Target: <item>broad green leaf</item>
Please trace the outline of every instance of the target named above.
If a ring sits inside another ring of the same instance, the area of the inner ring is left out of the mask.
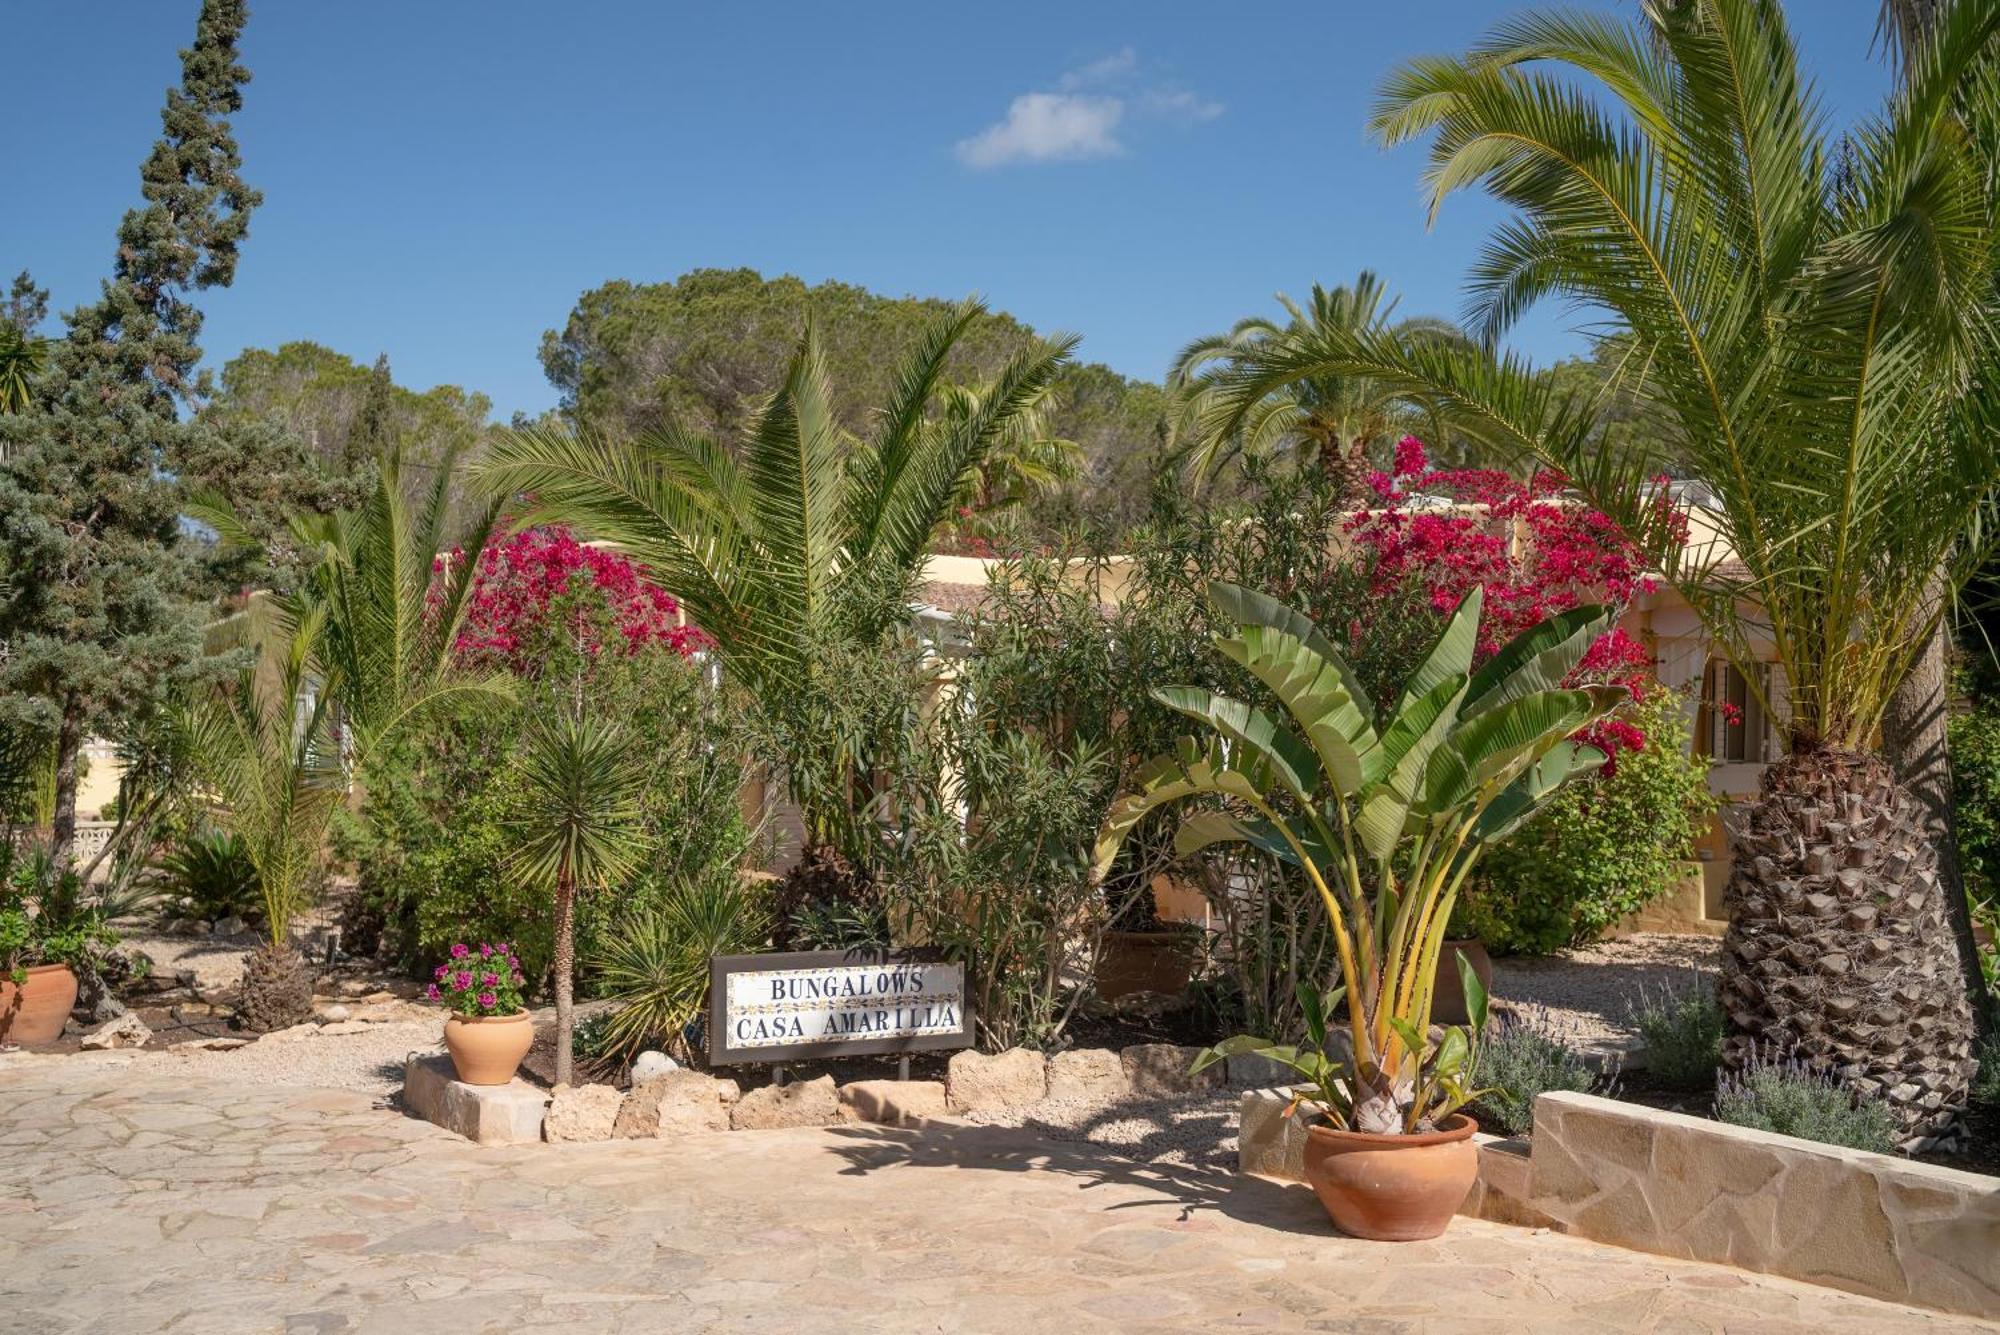
[[[1310,618],[1289,605],[1267,594],[1222,581],[1211,581],[1208,586],[1209,600],[1218,613],[1242,626],[1260,625],[1292,635],[1313,652],[1333,664],[1342,677],[1345,688],[1366,723],[1373,723],[1373,706],[1361,684],[1339,651]]]
[[[1610,627],[1615,615],[1608,607],[1592,605],[1567,610],[1517,635],[1473,675],[1462,714],[1468,718],[1533,692],[1559,688],[1593,643]]]
[[[1476,586],[1463,598],[1418,668],[1406,683],[1395,707],[1398,715],[1413,702],[1428,695],[1446,681],[1465,678],[1470,671],[1477,642],[1478,625],[1483,605],[1483,587]]]
[[[1320,781],[1320,768],[1311,746],[1277,719],[1254,705],[1195,686],[1172,686],[1153,689],[1152,696],[1162,704],[1212,728],[1244,746],[1271,765],[1298,803],[1310,808]]]
[[[1396,714],[1381,744],[1372,752],[1369,766],[1388,770],[1385,777],[1366,793],[1355,828],[1365,847],[1378,862],[1390,856],[1404,832],[1419,795],[1424,789],[1426,772],[1433,756],[1459,722],[1458,713],[1466,685],[1463,676],[1441,680],[1425,697],[1405,703]]]
[[[1488,994],[1485,986],[1471,963],[1462,952],[1454,952],[1462,986],[1467,1014],[1473,1033],[1483,1033],[1486,1025],[1488,1006]]]

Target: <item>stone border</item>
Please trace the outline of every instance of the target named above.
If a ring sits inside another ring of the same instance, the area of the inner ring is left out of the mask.
[[[1071,1049],[1049,1056],[1022,1048],[989,1055],[966,1049],[952,1056],[945,1082],[872,1079],[836,1085],[831,1075],[741,1091],[736,1081],[678,1068],[636,1083],[628,1092],[606,1085],[559,1086],[548,1092],[517,1078],[507,1086],[475,1087],[455,1080],[448,1056],[413,1057],[406,1063],[403,1103],[415,1115],[482,1144],[556,1143],[676,1137],[689,1133],[827,1126],[857,1121],[904,1127],[971,1113],[1031,1108],[1048,1099],[1082,1100],[1106,1104],[1179,1096],[1270,1081],[1277,1068],[1257,1058],[1237,1059],[1194,1076],[1188,1073],[1199,1048],[1150,1043],[1121,1049]]]
[[[1533,1141],[1480,1137],[1480,1181],[1459,1212],[1503,1223],[1547,1227],[1613,1245],[1686,1259],[1727,1264],[1892,1301],[1991,1319],[2000,1318],[2000,1179],[1884,1155],[1841,1148],[1583,1094],[1553,1092],[1536,1098]],[[1244,1094],[1239,1138],[1241,1170],[1300,1180],[1304,1130],[1280,1116],[1286,1096],[1274,1088]]]

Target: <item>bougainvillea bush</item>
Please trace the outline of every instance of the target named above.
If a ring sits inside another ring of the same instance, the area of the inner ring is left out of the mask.
[[[649,859],[631,883],[578,902],[579,957],[588,959],[619,913],[642,908],[688,880],[735,873],[753,840],[739,804],[745,764],[739,721],[704,678],[700,633],[680,626],[675,603],[628,561],[580,544],[561,530],[534,530],[494,548],[480,570],[457,647],[466,666],[509,671],[518,679],[515,703],[499,709],[484,701],[414,724],[370,766],[363,813],[343,831],[343,850],[355,861],[360,885],[344,926],[345,945],[413,970],[463,940],[511,941],[532,989],[546,974],[553,944],[550,898],[507,870],[508,829],[527,799],[513,760],[526,721],[573,700],[579,692],[638,735],[647,757],[643,812]]]
[[[453,1013],[466,1018],[506,1017],[525,1010],[522,994],[526,979],[510,944],[481,943],[476,947],[457,941],[450,947],[448,959],[434,967],[432,982],[426,988],[427,999],[443,1003]]]
[[[484,550],[454,650],[463,665],[476,669],[502,669],[525,679],[540,678],[547,666],[545,655],[552,640],[561,642],[593,660],[610,644],[630,655],[661,647],[686,657],[706,642],[699,630],[682,625],[678,602],[646,578],[643,569],[621,555],[579,542],[565,526],[549,526],[520,532]]]
[[[1481,662],[1522,631],[1586,602],[1622,606],[1655,587],[1639,551],[1607,516],[1566,499],[1566,480],[1545,470],[1524,481],[1492,469],[1431,469],[1422,442],[1406,436],[1396,446],[1393,472],[1370,473],[1368,505],[1345,523],[1345,536],[1371,557],[1371,576],[1379,593],[1418,591],[1441,617],[1451,612],[1475,586],[1484,589],[1476,659]],[[1652,658],[1644,645],[1616,627],[1595,643],[1575,672],[1573,684],[1596,682],[1624,686],[1641,705],[1652,682]],[[1632,711],[1594,726],[1583,738],[1611,755],[1610,773],[1621,755],[1644,746],[1645,739]]]

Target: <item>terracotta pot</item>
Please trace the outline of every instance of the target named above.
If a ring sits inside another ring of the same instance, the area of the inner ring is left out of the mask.
[[[526,1010],[507,1016],[470,1018],[453,1015],[445,1022],[444,1039],[460,1081],[474,1085],[504,1085],[511,1081],[534,1041],[534,1030],[530,1015]]]
[[[1190,980],[1195,949],[1194,933],[1184,930],[1157,931],[1105,931],[1094,974],[1097,996],[1107,1002],[1135,993],[1150,992],[1174,995],[1185,990]]]
[[[1384,1241],[1408,1241],[1434,1238],[1443,1232],[1478,1178],[1478,1155],[1473,1136],[1478,1127],[1468,1115],[1456,1114],[1437,1133],[1417,1135],[1378,1135],[1339,1130],[1321,1125],[1310,1126],[1303,1159],[1307,1178],[1337,1228],[1353,1237]]]
[[[27,968],[25,982],[17,987],[6,974],[0,974],[0,1042],[29,1046],[50,1043],[59,1039],[78,994],[78,979],[66,964],[55,964]]]
[[[1465,1004],[1462,982],[1457,965],[1457,956],[1462,953],[1471,965],[1475,974],[1490,994],[1493,974],[1492,960],[1483,943],[1476,939],[1446,940],[1438,962],[1433,993],[1432,1022],[1438,1024],[1466,1024],[1469,1020]]]

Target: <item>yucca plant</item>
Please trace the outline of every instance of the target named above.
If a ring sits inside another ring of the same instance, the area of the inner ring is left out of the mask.
[[[985,307],[968,301],[932,323],[901,368],[894,391],[867,439],[852,438],[836,420],[817,333],[808,326],[780,387],[759,412],[738,450],[671,428],[628,442],[591,429],[529,428],[508,433],[495,443],[478,473],[490,489],[523,499],[522,523],[562,521],[640,561],[713,640],[726,674],[748,691],[769,718],[787,718],[798,701],[818,699],[843,646],[869,645],[908,620],[908,601],[934,529],[946,517],[966,475],[1020,435],[1019,423],[1041,404],[1075,344],[1069,337],[1038,343],[1018,354],[973,400],[947,394],[946,370],[954,348]],[[844,732],[794,726],[785,780],[805,824],[808,865],[830,849],[860,859],[870,844],[856,798],[856,778],[869,768],[856,740]],[[808,763],[797,759],[808,750],[824,753]]]
[[[575,943],[575,900],[580,889],[601,888],[620,882],[639,866],[643,855],[641,795],[645,781],[644,760],[622,728],[579,711],[532,723],[515,758],[526,790],[520,813],[510,823],[516,842],[511,865],[551,892],[555,901],[553,967],[557,1014],[556,1082],[570,1082],[573,1062]]]
[[[650,1043],[661,1043],[684,1059],[689,1055],[684,1031],[701,1016],[708,996],[712,956],[754,952],[766,946],[771,925],[758,893],[734,875],[710,875],[674,886],[659,903],[623,917],[595,961],[598,986],[618,1004],[604,1023],[597,1045],[599,1052],[628,1058]]]
[[[1217,397],[1218,429],[1247,416],[1275,386],[1328,373],[1375,375],[1448,414],[1457,430],[1557,468],[1640,543],[1760,695],[1767,657],[1781,667],[1789,699],[1763,701],[1791,744],[1746,814],[1732,873],[1722,995],[1729,1026],[1723,1064],[1739,1068],[1756,1046],[1797,1055],[1892,1105],[1906,1147],[1953,1137],[1973,1068],[1968,988],[1945,917],[1926,813],[1878,753],[1884,711],[1929,641],[1946,599],[1989,550],[2000,449],[2000,332],[1992,301],[2000,265],[2000,7],[1982,0],[1933,5],[1927,32],[1910,31],[1903,78],[1881,110],[1836,139],[1805,77],[1779,0],[1652,0],[1634,22],[1581,12],[1534,13],[1505,22],[1464,56],[1413,61],[1387,80],[1373,124],[1386,144],[1430,136],[1429,201],[1478,185],[1518,213],[1495,232],[1473,275],[1473,323],[1490,345],[1530,306],[1549,296],[1605,312],[1630,349],[1619,381],[1663,430],[1665,447],[1597,436],[1594,406],[1511,355],[1338,332],[1235,368]],[[1671,456],[1707,485],[1714,505],[1676,507],[1658,482]]]
[[[1184,857],[1218,842],[1241,842],[1301,868],[1312,883],[1334,934],[1340,976],[1324,995],[1302,985],[1308,1041],[1299,1046],[1246,1035],[1204,1052],[1196,1069],[1244,1052],[1291,1065],[1307,1082],[1298,1099],[1311,1099],[1338,1127],[1380,1134],[1428,1132],[1475,1094],[1467,1078],[1485,1011],[1485,993],[1460,961],[1472,1024],[1432,1037],[1433,990],[1453,904],[1484,847],[1526,822],[1564,783],[1601,767],[1605,753],[1569,739],[1625,701],[1623,688],[1561,686],[1612,618],[1605,607],[1583,607],[1561,614],[1515,638],[1476,670],[1472,667],[1482,596],[1477,588],[1464,599],[1387,714],[1379,716],[1341,655],[1309,618],[1268,595],[1214,582],[1209,599],[1237,634],[1217,637],[1215,648],[1262,683],[1283,712],[1193,687],[1162,687],[1154,697],[1215,733],[1208,743],[1189,738],[1139,771],[1136,789],[1114,803],[1095,851],[1098,874],[1108,871],[1125,837],[1154,810],[1192,797],[1215,800],[1181,822],[1175,851]],[[1332,1038],[1333,1014],[1346,1010],[1345,1043]]]

